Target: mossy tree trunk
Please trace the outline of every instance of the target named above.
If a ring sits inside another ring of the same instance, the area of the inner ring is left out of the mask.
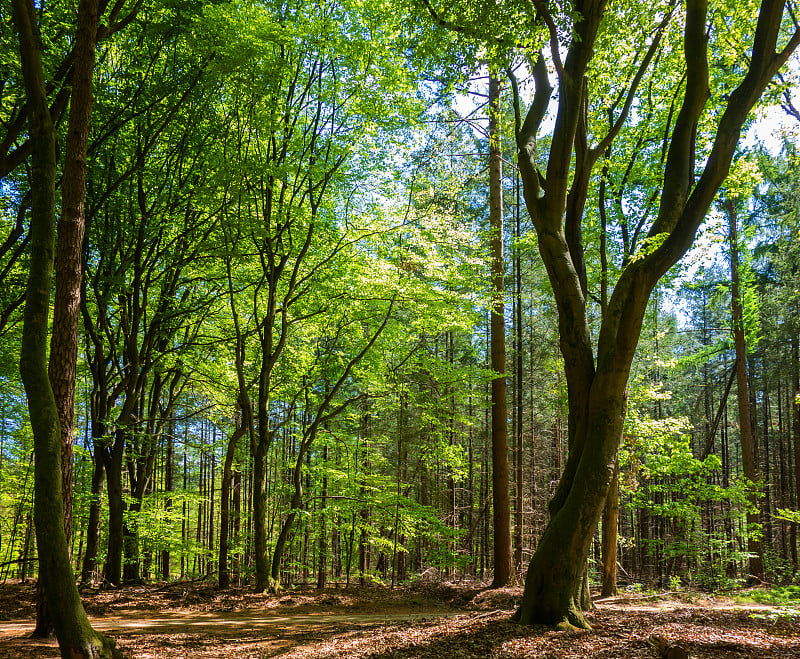
[[[24,316],[24,327],[20,360],[20,371],[27,395],[34,440],[35,465],[34,510],[40,573],[62,656],[66,659],[114,656],[114,641],[93,630],[81,602],[72,572],[64,523],[61,464],[61,431],[59,411],[47,371],[47,349],[50,299],[55,247],[56,136],[46,99],[42,61],[42,44],[36,22],[36,10],[32,0],[14,0],[13,11],[20,44],[20,56],[29,110],[28,121],[31,144],[31,187],[30,264]],[[93,10],[82,2],[79,14],[85,19],[85,12]]]

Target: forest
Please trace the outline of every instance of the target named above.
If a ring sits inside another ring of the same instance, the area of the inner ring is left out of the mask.
[[[0,647],[0,657],[224,656],[789,657],[800,649],[800,103],[797,93],[800,8],[793,0],[655,0],[646,7],[628,0],[503,0],[449,4],[433,0],[0,0]],[[185,616],[267,608],[297,616],[297,639],[252,622],[177,642],[180,614],[168,632],[128,632],[101,617],[138,618],[182,606]],[[309,637],[339,642],[351,628],[340,620],[333,632],[304,626],[303,617],[327,609],[381,617],[362,633],[384,644],[301,650]],[[739,640],[710,641],[668,630],[693,615]],[[714,609],[713,598],[742,595],[771,608],[760,618]],[[413,609],[452,618],[445,638],[441,622],[389,623]],[[663,615],[628,607],[660,594],[678,607]],[[284,640],[270,649],[255,641],[258,634]],[[236,649],[234,635],[249,634],[253,645]],[[422,641],[399,640],[407,623]],[[698,599],[705,604],[690,615],[680,605]]]

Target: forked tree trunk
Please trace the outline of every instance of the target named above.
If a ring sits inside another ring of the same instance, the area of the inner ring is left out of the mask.
[[[528,569],[523,600],[514,618],[522,622],[588,627],[578,601],[589,548],[611,483],[625,412],[625,390],[649,298],[659,280],[688,250],[726,176],[747,115],[777,71],[800,44],[800,28],[777,50],[785,3],[780,0],[762,1],[745,75],[727,97],[706,163],[699,177],[691,175],[697,169],[695,143],[709,93],[707,0],[687,0],[685,13],[683,98],[668,136],[659,209],[639,254],[625,263],[603,315],[595,351],[587,317],[587,287],[582,230],[588,187],[594,165],[624,124],[638,85],[655,56],[671,14],[664,15],[628,89],[628,100],[607,135],[592,148],[585,108],[591,105],[586,77],[607,3],[603,0],[577,1],[572,41],[563,62],[558,48],[559,36],[551,19],[551,53],[559,80],[558,111],[552,134],[546,174],[539,171],[537,160],[537,134],[552,93],[546,60],[541,52],[533,71],[536,93],[523,122],[518,87],[510,70],[514,94],[519,167],[524,186],[525,200],[539,239],[539,248],[558,308],[560,345],[567,383],[569,410],[569,456],[551,506],[552,517]]]
[[[47,105],[41,54],[42,43],[36,23],[36,11],[32,0],[14,0],[13,11],[19,39],[21,64],[29,109],[29,130],[32,147],[31,172],[31,190],[30,259],[20,360],[20,372],[27,396],[34,439],[35,464],[34,481],[34,510],[40,573],[62,657],[66,659],[109,657],[114,655],[114,641],[93,630],[83,608],[73,576],[63,516],[61,465],[61,438],[58,408],[47,373],[47,346],[50,300],[55,243],[56,134]],[[81,3],[81,20],[89,9]],[[82,20],[79,30],[86,27]]]

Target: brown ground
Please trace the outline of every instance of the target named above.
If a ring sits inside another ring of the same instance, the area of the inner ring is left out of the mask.
[[[771,607],[734,605],[730,601],[710,600],[690,602],[668,599],[653,602],[639,598],[598,601],[598,610],[589,616],[592,632],[563,632],[541,627],[524,627],[508,621],[522,590],[483,591],[456,586],[430,586],[392,591],[384,588],[297,590],[276,597],[238,591],[218,592],[208,585],[173,585],[166,587],[149,586],[111,591],[85,591],[84,600],[95,627],[116,637],[119,646],[130,658],[241,659],[280,657],[284,659],[363,658],[376,659],[423,658],[589,658],[654,659],[658,656],[647,642],[653,634],[681,644],[694,659],[800,657],[800,620]],[[57,643],[29,640],[34,618],[34,590],[31,585],[7,584],[0,587],[0,659],[58,658]]]

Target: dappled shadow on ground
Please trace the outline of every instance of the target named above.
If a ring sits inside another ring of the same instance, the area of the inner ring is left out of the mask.
[[[593,629],[589,631],[560,632],[541,626],[521,626],[508,622],[509,611],[486,615],[466,615],[428,624],[384,629],[372,639],[352,639],[345,644],[338,641],[315,644],[283,655],[287,659],[357,657],[368,659],[395,659],[459,657],[467,659],[490,658],[534,658],[545,659],[588,658],[653,659],[657,656],[646,640],[654,634],[679,643],[696,659],[746,657],[761,658],[800,657],[800,625],[785,620],[767,621],[751,617],[747,611],[718,612],[709,610],[695,609],[684,612],[601,610],[589,617]]]
[[[656,654],[647,641],[653,634],[681,644],[694,659],[800,657],[800,623],[766,607],[745,608],[710,601],[694,605],[672,600],[653,603],[618,600],[600,603],[598,611],[589,615],[592,631],[561,632],[542,626],[521,626],[508,622],[520,593],[518,589],[488,592],[459,588],[395,590],[372,588],[323,591],[300,590],[278,596],[267,596],[238,591],[219,592],[207,586],[199,589],[173,585],[88,594],[87,607],[97,628],[114,636],[127,656],[142,659],[258,659],[277,656],[283,659],[334,659],[343,658],[384,659],[438,658],[655,659]],[[56,643],[28,639],[33,624],[33,589],[1,587],[0,592],[0,659],[58,658]]]

